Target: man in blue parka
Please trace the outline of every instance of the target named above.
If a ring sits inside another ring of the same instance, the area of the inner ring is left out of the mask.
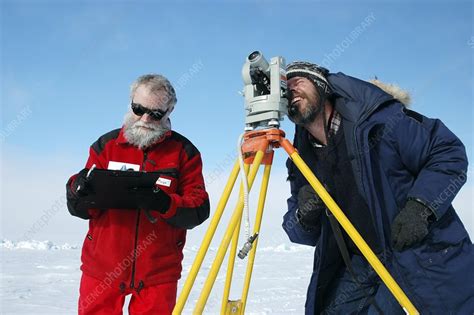
[[[421,314],[474,314],[474,249],[467,232],[451,204],[456,194],[465,182],[468,162],[463,144],[440,120],[427,118],[409,109],[396,98],[375,85],[340,73],[332,74],[322,67],[306,62],[295,62],[287,66],[289,98],[289,117],[296,125],[294,144],[303,159],[324,185],[352,223],[389,271]],[[355,245],[338,224],[295,165],[289,159],[287,163],[292,196],[288,199],[288,211],[284,217],[283,227],[292,242],[315,246],[313,273],[307,293],[306,314],[405,314],[398,303],[367,262]]]

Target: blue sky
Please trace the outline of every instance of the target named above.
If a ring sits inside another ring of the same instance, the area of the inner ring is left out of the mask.
[[[68,175],[82,168],[87,157],[88,148],[101,134],[120,126],[129,103],[129,85],[139,75],[151,72],[163,73],[178,87],[178,103],[172,117],[173,128],[193,141],[202,153],[206,172],[211,172],[223,165],[227,166],[228,156],[234,154],[237,138],[243,129],[243,99],[237,92],[242,89],[241,69],[247,55],[254,50],[261,50],[268,59],[277,55],[285,57],[287,61],[304,60],[321,63],[331,55],[329,67],[332,72],[341,72],[364,79],[376,77],[384,81],[396,83],[411,92],[413,100],[412,108],[430,117],[440,118],[467,146],[469,159],[473,160],[473,55],[474,49],[473,6],[471,1],[367,1],[358,3],[302,1],[205,1],[68,1],[16,1],[2,0],[1,5],[1,90],[2,200],[7,195],[24,194],[21,186],[34,180],[40,186],[50,184],[56,195],[44,198],[44,209],[60,193]],[[285,154],[282,150],[277,153],[274,169],[283,175]],[[2,205],[2,209],[13,208],[20,211],[22,204],[12,201]],[[282,125],[292,139],[292,125],[286,120]],[[18,168],[24,169],[21,176],[10,171]],[[362,29],[355,38],[348,40],[356,29]]]

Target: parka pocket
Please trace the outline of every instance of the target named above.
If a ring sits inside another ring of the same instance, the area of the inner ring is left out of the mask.
[[[84,240],[83,245],[83,251],[86,255],[88,257],[95,257],[95,255],[97,244],[96,236],[93,230],[94,229],[89,229]]]
[[[466,297],[465,289],[453,294],[453,288],[462,287],[468,276],[472,271],[471,261],[472,253],[468,239],[468,235],[461,222],[451,213],[447,213],[447,217],[439,219],[441,220],[434,223],[430,233],[419,247],[411,249],[416,260],[415,262],[405,264],[405,277],[411,283],[413,291],[421,298],[422,308],[425,309],[427,314],[435,310],[443,314],[450,314],[450,310],[455,309],[462,304]]]
[[[174,227],[173,226],[174,231],[175,241],[175,245],[178,252],[180,252],[183,250],[186,240],[186,230]]]
[[[439,221],[434,223],[428,235],[425,240],[425,246],[421,246],[413,251],[418,257],[420,265],[426,268],[445,268],[447,263],[452,257],[456,257],[461,249],[463,242],[468,236],[467,232],[458,219],[454,217],[452,213],[448,212]]]

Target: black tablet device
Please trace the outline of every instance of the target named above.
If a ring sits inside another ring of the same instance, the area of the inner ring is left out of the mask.
[[[87,184],[92,192],[86,196],[81,198],[78,204],[78,208],[83,209],[95,208],[104,209],[110,208],[127,209],[134,209],[138,208],[138,200],[139,196],[143,196],[144,192],[152,194],[156,182],[160,175],[159,173],[155,172],[124,171],[112,170],[94,169],[90,175]]]

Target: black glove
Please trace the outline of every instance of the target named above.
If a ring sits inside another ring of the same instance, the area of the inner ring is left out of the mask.
[[[150,187],[145,189],[140,189],[136,190],[136,195],[138,207],[145,210],[156,210],[163,214],[167,212],[171,204],[171,199],[168,194],[167,194],[162,190],[158,188],[151,189]]]
[[[296,213],[297,220],[304,229],[309,231],[317,227],[319,224],[320,217],[323,211],[325,211],[326,207],[322,200],[319,197],[314,190],[310,185],[306,185],[301,187],[298,193],[297,200],[298,198],[298,209]]]
[[[414,200],[409,200],[404,207],[395,218],[392,225],[391,238],[392,236],[392,244],[395,250],[399,251],[412,246],[420,242],[428,233],[428,226],[433,217],[432,211],[421,203]]]
[[[88,169],[82,169],[78,174],[74,180],[74,181],[71,185],[71,179],[67,182],[66,187],[67,207],[71,215],[86,219],[90,218],[88,211],[85,209],[79,209],[77,206],[82,197],[86,196],[91,193],[88,183],[89,178],[87,178]]]
[[[79,172],[73,183],[72,188],[72,193],[78,196],[79,197],[83,197],[88,195],[92,192],[89,185],[88,186],[88,182],[93,174],[93,171],[89,177],[87,177],[87,173],[89,172],[89,169],[85,168]]]

